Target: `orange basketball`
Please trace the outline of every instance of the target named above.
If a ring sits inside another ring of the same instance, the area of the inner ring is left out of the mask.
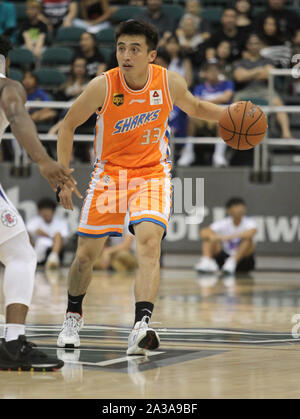
[[[252,148],[263,140],[268,127],[267,119],[264,113],[260,108],[260,107],[254,104],[250,101],[241,101],[232,104],[223,110],[219,123],[219,134],[229,147],[239,150],[247,150]]]

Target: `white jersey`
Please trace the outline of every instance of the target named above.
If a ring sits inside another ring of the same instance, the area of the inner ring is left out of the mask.
[[[0,184],[0,246],[4,243],[22,232],[26,231],[24,222],[20,215],[10,200],[9,200]],[[3,109],[0,108],[0,143],[1,145],[2,136],[6,129],[9,124]],[[0,78],[5,78],[5,76],[0,73]],[[0,262],[1,260],[1,248],[0,250]]]
[[[0,143],[1,145],[2,137],[5,131],[9,124],[9,123],[3,110],[3,109],[0,108]],[[5,75],[4,75],[0,73],[0,78],[6,78]]]
[[[236,226],[233,222],[232,217],[227,217],[224,219],[215,222],[210,225],[210,228],[217,234],[221,236],[227,236],[232,235],[243,232],[248,230],[257,228],[256,221],[250,217],[244,216],[241,220],[240,224]],[[241,240],[240,238],[236,238],[228,241],[223,241],[223,250],[229,255],[234,255],[236,252]]]

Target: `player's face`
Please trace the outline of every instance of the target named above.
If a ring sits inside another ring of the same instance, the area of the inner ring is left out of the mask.
[[[239,205],[234,205],[229,208],[228,210],[228,214],[235,219],[238,219],[244,216],[246,212],[246,209],[244,205],[242,204],[237,204]]]
[[[156,50],[149,51],[145,36],[141,35],[121,35],[117,42],[117,51],[116,55],[119,67],[120,67],[124,74],[133,74],[142,72],[147,70],[148,64],[154,61],[156,54]]]

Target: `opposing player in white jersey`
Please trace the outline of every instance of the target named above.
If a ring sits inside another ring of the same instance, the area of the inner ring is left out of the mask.
[[[64,362],[55,358],[50,358],[44,353],[36,349],[34,344],[27,341],[25,335],[25,322],[28,309],[32,297],[36,264],[36,257],[28,237],[23,220],[5,194],[0,183],[0,260],[5,266],[3,287],[5,300],[6,316],[5,335],[0,347],[0,370],[22,370],[51,371],[62,367]],[[78,196],[80,195],[76,187],[76,183],[71,175],[72,170],[66,169],[49,157],[39,140],[35,126],[25,108],[26,94],[21,84],[6,77],[7,63],[7,55],[12,46],[8,39],[0,35],[0,141],[5,130],[9,124],[12,132],[20,144],[28,153],[34,162],[38,164],[41,173],[49,182],[54,191],[58,186],[69,185]]]

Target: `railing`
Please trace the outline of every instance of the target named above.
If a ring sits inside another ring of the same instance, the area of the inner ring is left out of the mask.
[[[294,139],[286,140],[279,138],[273,138],[271,139],[266,136],[265,140],[254,148],[254,154],[253,173],[257,175],[258,179],[260,175],[269,171],[268,163],[269,159],[269,146],[289,146],[300,147],[300,139]],[[210,144],[216,144],[222,139],[213,137],[186,137],[184,138],[172,138],[170,145],[172,158],[174,158],[174,152],[175,144],[190,142],[194,144],[201,144],[205,145]],[[30,101],[26,103],[26,107],[35,108],[41,108],[45,107],[49,108],[62,109],[70,108],[73,102],[47,101]],[[267,115],[278,112],[296,113],[300,113],[300,106],[273,106],[261,106],[261,108]],[[273,95],[274,89],[274,76],[279,75],[292,75],[292,70],[281,70],[275,69],[270,71],[269,80],[269,85],[270,99]],[[87,142],[91,142],[94,138],[93,134],[75,134],[74,141]],[[39,134],[40,141],[57,141],[57,135]],[[17,147],[15,158],[15,165],[19,165],[20,153],[21,153],[18,145],[14,145]],[[13,133],[5,133],[2,139],[14,139]],[[28,158],[25,153],[25,159],[28,163]]]

